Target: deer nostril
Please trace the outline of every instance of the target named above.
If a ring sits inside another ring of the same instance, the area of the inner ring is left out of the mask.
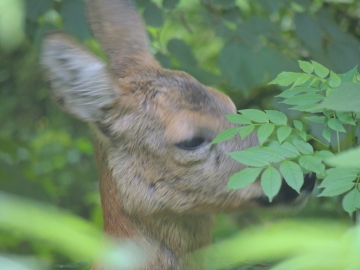
[[[309,193],[313,191],[315,185],[316,179],[316,174],[314,173],[310,173],[305,175],[304,182],[303,186],[301,188],[301,192],[307,192]]]

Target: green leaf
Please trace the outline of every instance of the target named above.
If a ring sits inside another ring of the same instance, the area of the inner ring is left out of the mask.
[[[240,89],[245,92],[250,91],[254,87],[258,85],[263,84],[264,80],[263,70],[262,65],[258,64],[260,60],[257,53],[254,52],[253,46],[248,45],[243,42],[238,42],[231,38],[231,41],[226,43],[223,47],[218,58],[218,65],[221,71],[223,77],[228,78],[230,86],[231,86],[237,89]],[[257,37],[254,33],[250,33],[250,35],[257,39]],[[243,76],[239,76],[240,73]]]
[[[319,186],[319,188],[325,188],[329,186],[334,186],[339,185],[339,183],[348,184],[349,184],[355,181],[359,174],[359,171],[352,168],[345,168],[347,169],[341,168],[335,168],[327,170],[326,171],[326,175],[324,179]]]
[[[268,83],[269,85],[272,84],[277,84],[281,86],[288,86],[295,82],[296,79],[303,75],[302,73],[288,72],[282,72],[272,81]]]
[[[309,87],[295,87],[284,91],[280,94],[275,97],[277,97],[288,98],[293,97],[301,93],[314,94],[319,92],[320,90],[315,88]]]
[[[360,112],[360,83],[345,83],[341,85],[324,99],[318,106],[319,108],[323,109],[327,109],[336,111],[351,112]]]
[[[314,61],[311,61],[316,75],[317,75],[321,78],[325,78],[329,73],[329,69],[328,69],[322,65]]]
[[[279,192],[281,185],[281,176],[277,169],[271,166],[270,166],[262,173],[261,178],[261,186],[265,194],[269,199],[271,203],[275,195]]]
[[[322,133],[322,135],[330,144],[331,140],[331,130],[329,128],[325,128]]]
[[[316,123],[325,123],[325,119],[327,119],[323,116],[308,116],[310,117],[306,117],[304,118],[311,122]]]
[[[334,182],[330,185],[327,186],[318,196],[318,197],[325,196],[334,197],[332,196],[337,196],[346,192],[353,188],[355,185],[356,184],[352,182],[350,183],[344,182],[338,181],[340,182]]]
[[[299,165],[294,162],[290,161],[287,160],[282,163],[281,164],[279,169],[287,184],[299,193],[302,186],[304,182],[304,179],[302,171]]]
[[[238,127],[236,128],[231,128],[223,131],[218,134],[211,143],[212,144],[219,143],[228,140],[232,139],[240,130],[240,128]]]
[[[330,72],[330,79],[329,77],[328,84],[331,86],[329,87],[335,88],[339,87],[341,83],[341,79],[338,75],[331,71]]]
[[[239,128],[239,132],[242,139],[244,139],[254,131],[255,127],[254,125],[247,125],[249,126],[244,126]]]
[[[228,153],[233,159],[245,165],[249,166],[258,167],[262,167],[267,166],[270,164],[268,162],[264,161],[263,157],[258,154],[259,153],[254,153],[242,151],[236,151],[238,152],[234,152]]]
[[[245,109],[243,110],[239,110],[240,113],[247,118],[255,122],[260,123],[266,123],[270,120],[269,119],[268,115],[264,112],[260,110],[250,109]]]
[[[27,0],[26,3],[26,12],[27,18],[35,22],[39,19],[40,16],[52,8],[52,7],[54,0]]]
[[[313,147],[308,143],[302,140],[295,138],[291,140],[293,144],[302,154],[312,154],[313,152]]]
[[[247,153],[251,153],[255,154],[264,161],[269,162],[278,162],[283,160],[284,159],[282,155],[277,151],[271,148],[267,147],[253,147],[244,150],[242,151],[246,154]]]
[[[177,39],[172,39],[168,42],[167,47],[168,51],[174,56],[175,56],[182,66],[187,66],[192,67],[197,66],[197,61],[192,50],[183,40]],[[150,3],[153,5],[155,4]]]
[[[91,36],[85,16],[84,11],[84,1],[78,0],[63,0],[61,7],[61,15],[63,19],[64,29],[70,34],[75,36],[83,41],[91,37]]]
[[[273,149],[279,153],[281,155],[286,158],[294,158],[298,156],[300,154],[296,147],[292,145],[292,144],[288,142],[284,142],[283,144],[279,144],[279,143],[275,141],[271,141],[268,145],[269,148]]]
[[[304,140],[305,141],[307,141],[307,133],[304,131],[294,130],[294,133]]]
[[[277,129],[277,136],[279,143],[281,143],[291,134],[292,130],[293,129],[287,126],[284,126]]]
[[[211,5],[215,7],[215,8],[217,7],[225,9],[233,8],[236,4],[235,5],[235,0],[210,0]]]
[[[356,168],[360,168],[360,148],[355,148],[357,149],[352,149],[341,153],[337,155],[336,156],[325,160],[325,164],[326,163],[331,166],[336,166],[344,168],[351,168],[355,167]]]
[[[360,208],[360,191],[357,189],[359,188],[354,188],[344,196],[342,203],[343,209],[351,215],[352,215],[353,212]]]
[[[228,185],[228,189],[240,189],[245,187],[249,185],[255,181],[263,169],[261,168],[246,168],[241,171],[237,173],[234,174],[229,180]]]
[[[341,123],[346,124],[354,125],[355,127],[356,123],[355,120],[353,118],[351,113],[345,112],[336,112],[336,114]]]
[[[230,114],[226,115],[226,118],[231,122],[237,124],[251,124],[251,120],[250,120],[243,115],[235,114]]]
[[[265,110],[265,111],[268,116],[269,120],[273,123],[277,125],[286,125],[287,123],[287,116],[283,113],[279,111],[273,110]]]
[[[294,127],[300,131],[302,131],[303,127],[303,126],[302,122],[301,122],[297,120],[292,121],[294,122]]]
[[[339,75],[341,79],[342,83],[351,82],[353,82],[354,78],[358,73],[358,70],[356,65],[354,68],[347,72],[343,74],[341,74]]]
[[[346,131],[341,123],[338,119],[332,118],[330,120],[329,118],[327,125],[328,123],[328,127],[336,131],[341,132],[346,132]]]
[[[302,74],[301,76],[296,79],[292,87],[292,88],[305,83],[313,77],[313,75],[309,74]]]
[[[321,159],[315,156],[309,155],[304,155],[299,158],[299,162],[300,166],[309,171],[316,172],[314,173],[320,174],[324,174],[325,172],[325,165],[323,164]]]
[[[146,22],[146,24],[155,27],[161,27],[164,23],[163,15],[161,10],[153,3],[149,1],[144,11],[143,16]]]
[[[275,125],[270,123],[265,123],[267,124],[263,124],[259,127],[257,132],[258,138],[260,145],[262,145],[268,138],[273,132],[275,128]]]
[[[174,9],[176,7],[179,2],[179,0],[163,0],[163,7],[167,9]]]
[[[282,101],[281,103],[283,103],[291,105],[311,105],[323,100],[324,100],[324,96],[320,94],[302,94],[292,97],[288,98]]]
[[[315,156],[316,156],[322,159],[322,160],[332,157],[334,157],[334,154],[331,152],[326,150],[323,150],[315,152]]]
[[[311,73],[312,73],[314,69],[313,68],[312,64],[309,62],[298,60],[299,65],[301,69],[305,72],[310,74]]]
[[[319,109],[317,104],[305,104],[307,105],[303,105],[295,106],[288,109],[294,110],[306,112],[319,113],[323,112],[322,111],[322,109]]]

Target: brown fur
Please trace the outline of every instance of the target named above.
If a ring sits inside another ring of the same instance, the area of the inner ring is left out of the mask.
[[[83,120],[91,123],[96,135],[96,157],[100,178],[100,188],[105,232],[113,238],[129,238],[138,243],[148,256],[143,269],[202,269],[202,259],[184,256],[212,242],[210,232],[213,214],[257,207],[257,198],[264,196],[258,181],[241,190],[227,191],[227,181],[231,175],[243,169],[243,165],[233,160],[225,153],[243,149],[257,144],[256,136],[252,134],[243,141],[239,138],[213,146],[209,143],[219,132],[234,125],[225,120],[224,114],[236,113],[235,106],[227,96],[200,83],[184,72],[162,69],[149,53],[144,27],[131,2],[127,0],[89,0],[87,12],[91,27],[104,48],[110,63],[110,72],[101,61],[61,33],[53,33],[44,40],[42,59],[55,99],[64,110]],[[176,144],[194,137],[202,137],[208,142],[195,150],[180,149]],[[93,269],[112,269],[98,263]]]

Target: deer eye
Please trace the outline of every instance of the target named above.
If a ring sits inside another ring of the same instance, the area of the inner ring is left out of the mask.
[[[204,145],[207,141],[204,138],[200,137],[194,137],[194,138],[177,143],[176,146],[181,149],[186,150],[194,150],[199,148]]]

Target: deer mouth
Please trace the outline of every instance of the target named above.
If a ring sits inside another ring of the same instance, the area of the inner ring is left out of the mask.
[[[316,180],[316,176],[314,173],[310,173],[304,176],[304,183],[301,188],[300,193],[297,192],[287,184],[285,180],[283,180],[279,193],[273,198],[272,202],[269,202],[269,198],[264,195],[255,199],[254,199],[260,206],[264,207],[281,206],[279,205],[290,206],[300,206],[304,205],[308,197],[314,189]]]

